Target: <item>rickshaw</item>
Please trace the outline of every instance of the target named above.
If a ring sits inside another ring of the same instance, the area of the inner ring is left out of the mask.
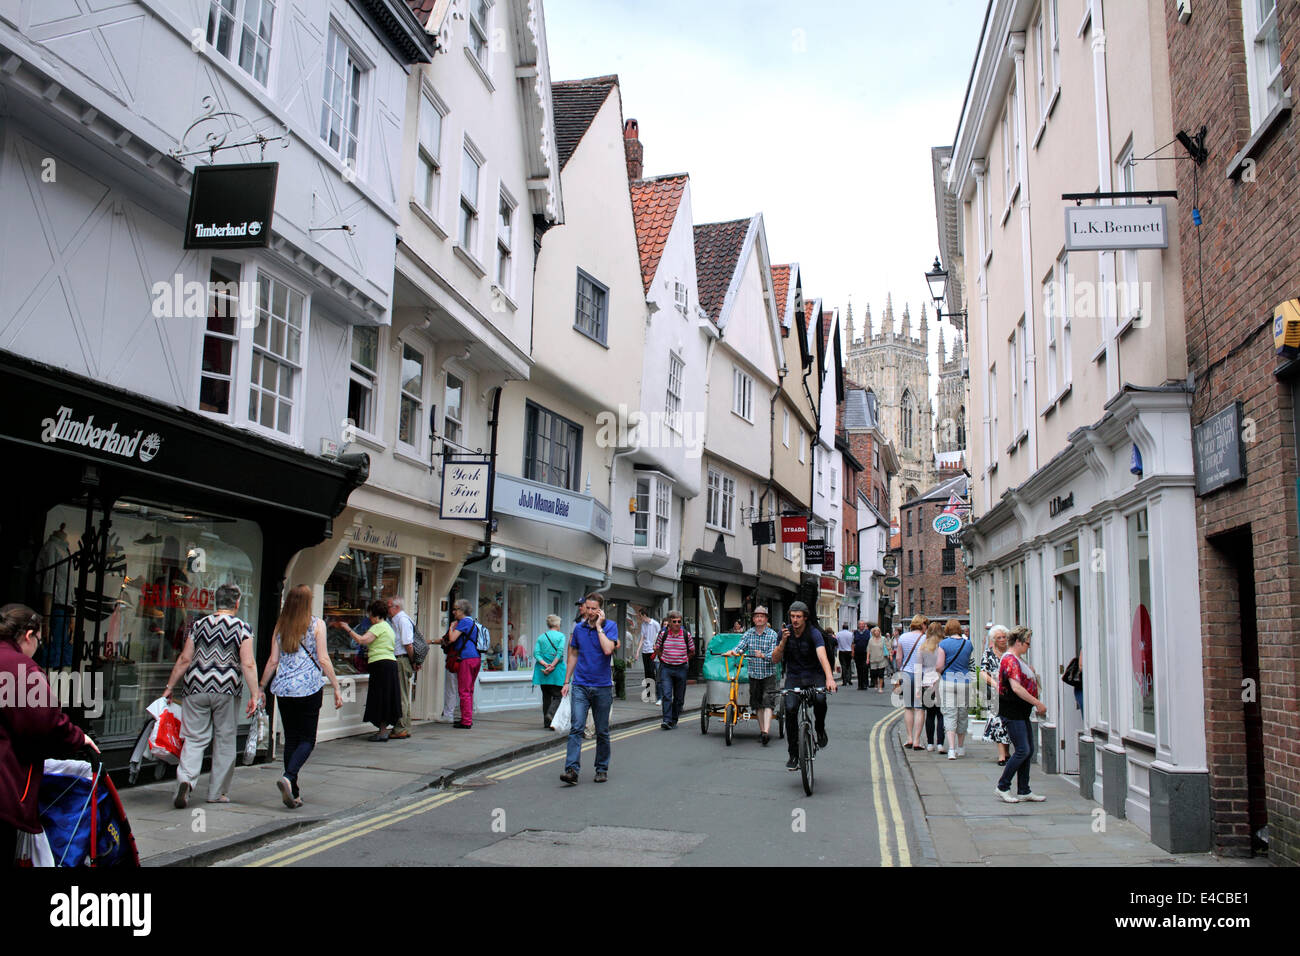
[[[742,635],[733,633],[715,635],[707,646],[702,671],[705,680],[706,694],[701,706],[701,734],[707,734],[711,717],[721,717],[724,727],[724,739],[727,746],[732,744],[736,725],[739,720],[757,720],[759,708],[750,705],[746,658],[724,656],[738,645]],[[779,737],[784,737],[784,722],[783,694],[777,693],[773,715],[778,727]],[[782,668],[777,664],[777,679],[779,684]]]

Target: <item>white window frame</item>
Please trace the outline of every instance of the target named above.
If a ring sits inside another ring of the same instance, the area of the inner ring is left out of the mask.
[[[352,326],[349,331],[349,391],[353,382],[369,390],[369,420],[366,428],[356,421],[352,422],[358,433],[377,440],[377,436],[382,433],[382,393],[380,385],[380,369],[384,356],[382,331],[379,327],[369,326]],[[355,360],[355,345],[357,334],[360,329],[373,330],[375,337],[375,369],[369,370]]]
[[[1052,66],[1053,93],[1060,89],[1060,34],[1058,0],[1047,0],[1047,9],[1050,14],[1050,34],[1051,38],[1050,51],[1050,58]]]
[[[1116,298],[1116,312],[1118,319],[1118,327],[1122,328],[1128,320],[1140,314],[1141,304],[1138,251],[1131,249],[1117,251]],[[1118,191],[1131,192],[1135,190],[1135,170],[1133,146],[1131,136],[1117,162],[1117,175]],[[1118,200],[1118,204],[1133,205],[1136,200]]]
[[[806,455],[805,451],[806,445],[805,437],[806,433],[802,427],[800,427],[798,437],[798,460],[800,464],[806,463]]]
[[[1246,59],[1251,126],[1252,131],[1257,130],[1282,98],[1281,50],[1277,19],[1276,0],[1242,0],[1241,8]],[[1269,3],[1273,8],[1261,17],[1260,3]],[[1271,68],[1268,60],[1276,55],[1277,65]]]
[[[224,421],[232,421],[238,403],[238,384],[241,358],[242,318],[240,314],[239,288],[249,266],[242,260],[214,254],[207,263],[209,280],[207,306],[209,316],[213,311],[213,296],[219,296],[224,302],[220,310],[231,324],[232,332],[208,329],[206,319],[199,347],[197,385],[194,406],[201,414]],[[230,371],[208,371],[203,368],[204,351],[209,338],[229,344],[230,352]],[[225,412],[201,408],[204,379],[227,383],[227,408]],[[237,269],[234,279],[217,280],[212,276],[217,258],[229,263]],[[217,281],[235,283],[236,291],[233,296],[226,292],[217,292]]]
[[[1049,396],[1055,397],[1057,390],[1057,371],[1058,355],[1056,326],[1057,320],[1054,291],[1056,278],[1056,268],[1055,265],[1042,285],[1045,334],[1045,341],[1047,350],[1046,364],[1047,391]]]
[[[482,202],[485,159],[483,155],[467,135],[462,141],[461,172],[457,196],[456,244],[474,260],[478,261],[477,248],[481,238]],[[475,170],[474,196],[470,197],[465,192],[465,175],[471,163]],[[465,225],[465,214],[469,213],[468,226]]]
[[[674,284],[674,303],[677,309],[684,315],[688,314],[689,306],[689,290],[685,283],[675,279]]]
[[[985,427],[986,433],[985,435],[990,465],[997,465],[1000,449],[998,422],[998,406],[999,394],[997,388],[997,375],[996,362],[989,367],[989,385],[990,407],[987,411],[989,417]]]
[[[669,552],[671,541],[672,487],[668,480],[657,476],[654,491],[654,550],[658,553],[665,554]]]
[[[466,48],[471,58],[481,69],[486,76],[490,76],[491,70],[492,23],[494,3],[489,0],[483,1],[484,13],[483,23],[479,23],[474,14],[475,0],[468,0],[465,13],[466,27]],[[481,41],[481,48],[476,50],[476,38]]]
[[[443,429],[443,437],[460,447],[465,447],[464,403],[467,392],[464,376],[447,370],[444,374],[443,401],[444,424]],[[452,413],[452,405],[449,396],[453,388],[452,384],[453,380],[459,384],[460,399],[455,414]],[[450,426],[454,426],[458,431],[458,435],[452,438]]]
[[[1020,431],[1020,419],[1021,403],[1019,387],[1020,378],[1019,371],[1019,324],[1016,325],[1008,341],[1008,351],[1011,374],[1010,408],[1011,412],[1012,438],[1013,444]]]
[[[1028,377],[1027,348],[1028,344],[1026,318],[1022,315],[1017,328],[1017,355],[1020,392],[1020,398],[1022,405],[1020,419],[1021,428],[1017,432],[1017,439],[1022,432],[1028,430],[1034,413],[1030,405],[1030,391]]]
[[[815,445],[813,449],[813,454],[816,472],[816,485],[819,496],[826,497],[825,459],[826,455],[820,445]]]
[[[446,105],[431,87],[426,84],[421,84],[419,111],[417,119],[417,159],[416,180],[413,187],[417,204],[437,220],[439,215],[442,179],[442,145],[446,118],[449,111]],[[436,147],[425,141],[422,119],[427,115],[426,110],[437,116],[438,132]]]
[[[793,562],[795,557],[795,543],[786,541],[783,542],[782,553],[783,559],[788,562]],[[778,505],[777,528],[779,535],[779,527],[780,515],[787,511],[789,507],[788,503],[784,501],[779,501]]]
[[[515,271],[515,262],[513,254],[517,230],[518,212],[518,203],[503,185],[499,189],[498,214],[496,218],[496,231],[494,274],[494,285],[509,297],[512,295]],[[504,238],[502,234],[501,219],[501,207],[507,207],[510,213],[510,221]],[[502,269],[503,257],[505,261],[505,271],[503,276]]]
[[[783,409],[784,416],[783,421],[783,446],[789,449],[790,441],[790,413],[788,409]]]
[[[1037,76],[1037,93],[1040,116],[1040,122],[1046,122],[1051,93],[1047,89],[1048,71],[1047,32],[1045,28],[1045,18],[1047,14],[1046,1],[1032,29],[1036,56]]]
[[[1059,352],[1061,367],[1060,377],[1062,393],[1072,385],[1071,314],[1072,299],[1069,278],[1069,252],[1063,252],[1056,264],[1056,286],[1060,293],[1060,299],[1057,310],[1060,325]]]
[[[258,303],[254,308],[255,324],[247,338],[241,333],[240,371],[238,397],[234,406],[239,426],[280,441],[288,441],[301,446],[305,389],[305,375],[308,351],[308,334],[311,299],[309,294],[259,264],[254,269],[255,279],[251,288],[257,289]],[[252,368],[255,350],[259,350],[280,364],[296,366],[291,407],[290,429],[286,432],[262,425],[248,414],[247,407],[252,387]],[[271,348],[258,345],[254,341],[257,328],[262,322],[260,303],[262,285],[267,282],[274,283],[267,299],[274,308],[274,286],[283,286],[289,294],[296,294],[302,298],[298,361],[282,360]]]
[[[323,73],[321,126],[325,125],[327,118],[336,116],[342,124],[339,130],[339,145],[333,148],[328,141],[333,127],[332,119],[326,127],[318,130],[320,140],[328,151],[339,158],[342,163],[361,175],[364,152],[362,132],[366,126],[367,98],[373,65],[359,50],[346,31],[331,18],[326,38]],[[337,76],[332,69],[330,57],[330,43],[335,40],[348,52],[345,64],[347,75],[343,80],[343,114],[339,114],[330,95],[331,76]],[[355,105],[356,117],[353,126],[347,114],[347,107]],[[356,84],[351,84],[355,74]]]
[[[684,374],[685,364],[682,358],[675,352],[670,352],[665,403],[666,418],[669,427],[680,434],[682,430],[682,395],[684,383]]]
[[[708,528],[730,534],[734,534],[734,515],[736,488],[736,480],[728,473],[709,465],[707,469],[707,486],[705,523]]]
[[[428,402],[428,391],[430,379],[430,355],[429,350],[411,341],[399,339],[397,343],[399,347],[398,352],[397,398],[394,437],[397,450],[413,458],[420,459],[423,454],[423,439],[427,424],[425,419]],[[420,389],[418,395],[406,389],[401,363],[405,361],[407,348],[420,357],[421,363]],[[415,442],[411,443],[404,440],[401,435],[401,412],[403,399],[408,399],[416,403],[417,407],[415,418]]]
[[[733,399],[732,412],[748,422],[753,423],[753,378],[738,365],[733,367]]]
[[[265,89],[270,89],[272,68],[276,52],[277,22],[280,16],[279,0],[209,0],[205,36],[207,46]],[[245,67],[243,61],[246,19],[250,9],[255,8],[260,13],[269,7],[271,11],[270,37],[262,37],[260,27],[260,16],[257,22],[259,27],[253,39],[253,58],[252,69]],[[220,46],[220,32],[214,29],[213,16],[220,10],[218,21],[224,17],[232,25],[228,36],[229,50],[222,50]],[[263,74],[259,76],[256,70],[256,53],[259,45],[265,45],[266,49]]]
[[[671,541],[671,523],[673,483],[662,473],[638,471],[634,473],[636,492],[635,497],[636,509],[633,513],[633,538],[632,545],[635,549],[650,551],[665,555],[669,552]],[[645,536],[645,544],[637,543],[636,537],[643,529]],[[641,482],[645,482],[645,495],[641,491]]]

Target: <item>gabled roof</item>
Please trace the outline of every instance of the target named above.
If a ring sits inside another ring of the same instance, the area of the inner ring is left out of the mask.
[[[909,504],[920,501],[935,500],[942,500],[946,501],[952,493],[964,498],[967,492],[967,478],[963,473],[953,478],[944,481],[903,504]]]
[[[699,301],[713,323],[718,324],[726,295],[738,264],[739,256],[752,221],[749,217],[733,221],[696,225],[694,233]]]
[[[846,382],[847,388],[847,393],[845,397],[844,426],[846,430],[870,430],[878,427],[874,411],[867,399],[866,390]]]
[[[791,273],[791,264],[782,264],[772,266],[773,285],[776,297],[777,312],[784,326]]]
[[[565,167],[608,96],[618,82],[617,74],[567,81],[555,81],[551,84],[557,147],[561,168]]]
[[[630,188],[644,290],[648,292],[659,264],[689,178],[688,174],[681,173],[633,181]]]

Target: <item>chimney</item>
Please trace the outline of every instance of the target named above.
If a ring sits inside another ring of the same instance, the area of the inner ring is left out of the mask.
[[[641,180],[643,172],[643,146],[639,140],[637,119],[628,119],[624,126],[624,142],[628,176],[630,181]]]

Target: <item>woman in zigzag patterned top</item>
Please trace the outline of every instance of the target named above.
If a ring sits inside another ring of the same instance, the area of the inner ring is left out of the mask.
[[[251,627],[236,615],[242,595],[237,585],[227,584],[218,588],[215,595],[216,612],[195,622],[165,687],[164,696],[170,703],[177,681],[183,678],[182,725],[183,745],[177,770],[178,784],[173,806],[184,809],[201,769],[203,756],[211,740],[214,749],[207,798],[208,803],[226,803],[235,765],[237,721],[234,704],[241,691],[241,673],[250,693],[245,714],[252,715],[263,697],[258,689]]]

